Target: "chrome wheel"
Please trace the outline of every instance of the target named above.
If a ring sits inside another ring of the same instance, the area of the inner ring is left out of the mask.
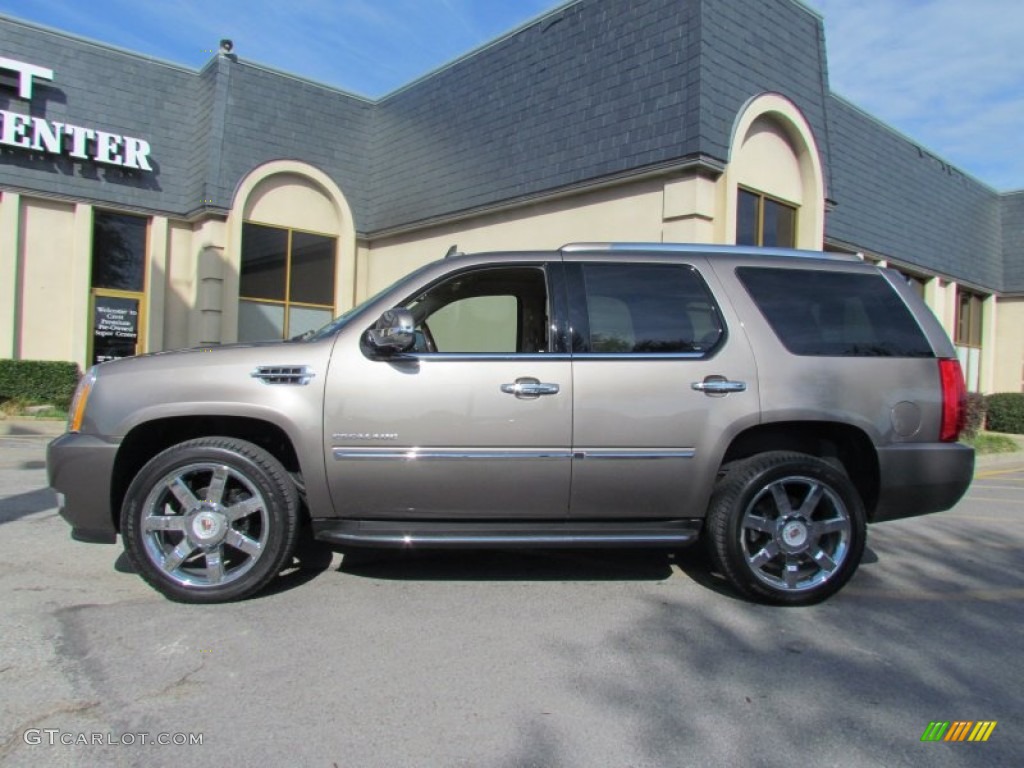
[[[216,586],[231,583],[249,571],[264,553],[269,530],[267,503],[257,489],[244,475],[223,464],[195,463],[170,472],[157,482],[143,503],[141,526],[147,558],[173,581],[183,586],[196,587]]]
[[[807,605],[822,601],[839,590],[856,573],[866,541],[866,516],[860,495],[841,465],[815,456],[787,451],[771,451],[729,463],[723,470],[709,504],[706,527],[707,541],[715,568],[743,595],[756,600],[787,605]]]
[[[247,441],[229,437],[206,437],[177,444],[154,456],[136,475],[126,493],[121,512],[121,535],[130,559],[143,578],[170,599],[196,603],[214,603],[245,598],[266,586],[292,557],[299,528],[300,505],[297,490],[284,466],[267,451]]]
[[[757,494],[746,508],[741,521],[741,545],[745,559],[753,574],[766,585],[781,590],[797,592],[812,589],[828,581],[842,566],[849,551],[851,532],[850,514],[838,494],[820,481],[808,477],[792,476],[773,481]]]

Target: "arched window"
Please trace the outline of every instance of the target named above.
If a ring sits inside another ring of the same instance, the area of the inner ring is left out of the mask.
[[[226,310],[225,323],[236,328],[239,342],[290,338],[324,325],[351,303],[354,278],[354,228],[350,210],[339,189],[326,175],[312,167],[293,161],[276,161],[256,169],[239,187],[229,223],[230,230],[229,263],[236,264],[237,294],[237,314],[234,324]]]
[[[807,122],[792,102],[778,94],[764,94],[750,101],[739,115],[735,126],[727,175],[728,181],[727,240],[738,244],[822,249],[824,228],[824,185],[822,169],[815,140]]]

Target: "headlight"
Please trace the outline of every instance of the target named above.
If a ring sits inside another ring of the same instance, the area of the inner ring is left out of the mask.
[[[88,399],[96,379],[95,368],[93,367],[83,376],[78,385],[74,394],[69,411],[68,432],[76,433],[80,431],[85,412]]]

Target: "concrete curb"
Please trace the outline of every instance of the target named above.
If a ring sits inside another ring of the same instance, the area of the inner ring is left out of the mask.
[[[977,456],[975,466],[977,471],[1000,469],[1015,469],[1024,470],[1024,453],[1019,452],[1004,454],[992,454],[981,456]]]
[[[66,421],[62,420],[2,419],[0,423],[0,436],[36,436],[57,437],[66,430]]]

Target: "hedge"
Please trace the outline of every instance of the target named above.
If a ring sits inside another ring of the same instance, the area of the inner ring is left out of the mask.
[[[987,421],[987,430],[995,432],[1018,434],[1024,434],[1024,393],[997,393],[986,397]]]
[[[17,399],[30,402],[50,404],[63,409],[68,408],[81,375],[77,364],[71,362],[0,359],[0,400]]]
[[[985,423],[986,409],[986,400],[984,396],[978,393],[969,392],[967,396],[967,409],[965,426],[963,430],[964,436],[969,439],[974,437],[977,433],[983,429]]]

